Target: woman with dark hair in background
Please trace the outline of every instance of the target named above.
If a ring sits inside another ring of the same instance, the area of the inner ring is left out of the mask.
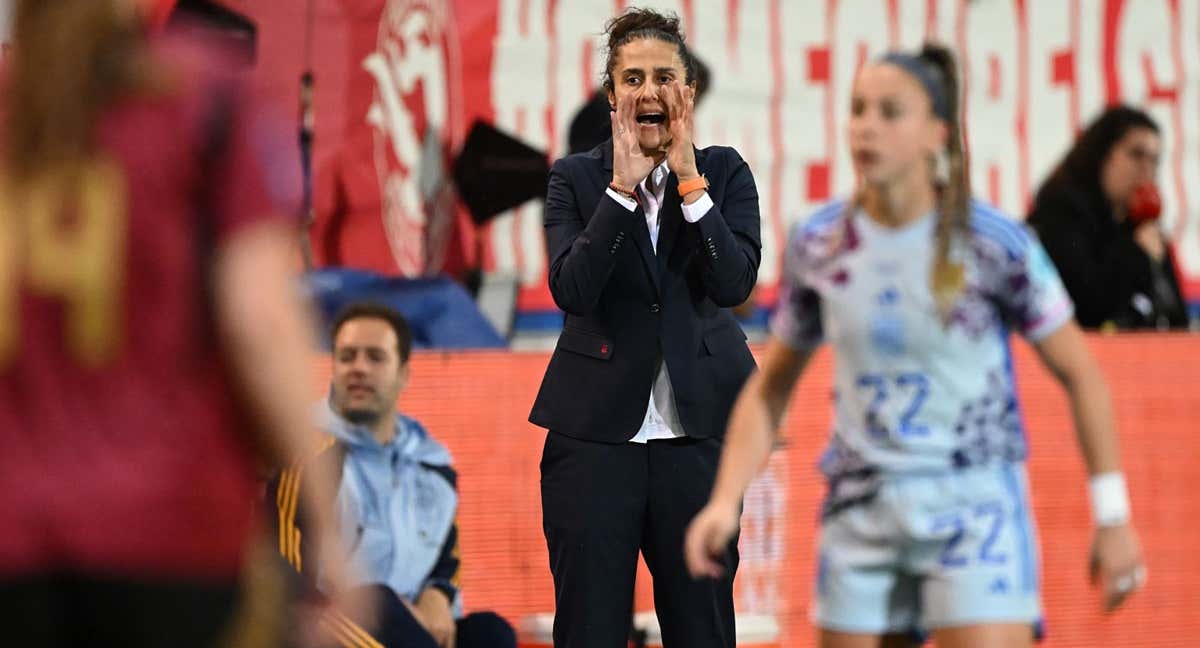
[[[860,183],[852,198],[827,205],[793,229],[787,248],[780,294],[760,372],[751,376],[735,405],[711,501],[695,520],[687,536],[686,556],[694,575],[720,576],[724,569],[715,559],[737,531],[740,498],[774,445],[792,390],[819,345],[828,340],[836,354],[833,431],[819,466],[829,482],[820,527],[814,618],[823,648],[888,648],[921,645],[920,635],[930,632],[939,648],[1018,648],[1031,646],[1041,613],[1037,544],[1025,466],[1027,443],[1011,367],[1010,332],[1023,334],[1064,387],[1074,411],[1076,432],[1090,475],[1096,526],[1092,570],[1105,578],[1105,607],[1114,608],[1142,584],[1144,571],[1122,475],[1109,393],[1079,329],[1071,319],[1071,303],[1036,237],[1009,217],[971,198],[962,143],[955,59],[947,49],[927,44],[919,53],[892,52],[862,67],[854,84],[846,139]]]
[[[1158,223],[1156,205],[1143,205],[1145,192],[1156,196],[1153,184],[1160,160],[1161,140],[1158,126],[1146,113],[1128,106],[1110,107],[1086,129],[1038,192],[1028,222],[1037,232],[1075,304],[1077,321],[1086,329],[1109,324],[1123,329],[1183,327],[1188,322],[1169,246]]]
[[[556,648],[613,648],[624,645],[630,631],[638,553],[642,553],[653,577],[655,606],[666,648],[732,648],[734,644],[733,575],[738,562],[734,538],[719,553],[725,573],[720,579],[696,581],[688,574],[680,551],[687,522],[703,505],[711,488],[729,408],[755,363],[730,308],[744,302],[755,285],[760,255],[759,199],[749,165],[729,147],[693,148],[692,127],[696,73],[676,17],[634,8],[609,22],[605,82],[613,137],[591,150],[558,160],[550,174],[544,218],[551,294],[567,316],[529,418],[548,430],[541,462],[543,521],[556,593],[554,640]]]
[[[309,325],[291,284],[296,226],[286,217],[289,186],[278,165],[262,159],[272,140],[252,114],[237,82],[217,70],[222,62],[182,41],[150,41],[133,0],[17,0],[12,49],[0,95],[0,442],[0,616],[6,646],[209,647],[229,638],[239,599],[239,578],[256,524],[259,449],[280,466],[316,453],[318,437],[309,419]],[[328,479],[319,472],[313,502],[332,497]],[[314,517],[318,539],[330,533],[325,515]],[[334,563],[329,563],[333,592],[342,584]]]

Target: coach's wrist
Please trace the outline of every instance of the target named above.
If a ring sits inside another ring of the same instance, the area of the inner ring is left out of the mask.
[[[633,193],[641,180],[640,179],[636,180],[632,178],[628,178],[624,175],[616,172],[614,172],[610,185],[610,186],[615,185],[622,188],[622,193]]]
[[[636,203],[637,201],[637,196],[634,190],[621,185],[615,181],[609,183],[608,189],[616,194],[621,196],[627,200]]]

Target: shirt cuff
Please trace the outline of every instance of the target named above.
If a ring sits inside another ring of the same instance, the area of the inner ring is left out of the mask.
[[[637,202],[617,192],[610,187],[606,189],[606,194],[612,198],[624,207],[631,212],[635,211],[637,207]]]
[[[685,220],[690,223],[696,223],[715,205],[707,191],[692,204],[682,204],[681,206]]]

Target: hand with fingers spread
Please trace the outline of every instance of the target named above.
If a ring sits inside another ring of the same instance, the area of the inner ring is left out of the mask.
[[[667,160],[669,168],[674,172],[681,183],[693,179],[700,175],[697,169],[692,137],[693,129],[694,93],[692,87],[677,81],[673,81],[660,89],[660,96],[666,108],[670,140],[667,150]]]
[[[690,524],[686,533],[684,547],[686,565],[693,578],[722,578],[725,574],[725,568],[721,561],[721,557],[727,550],[739,527],[740,510],[737,505],[726,505],[714,500],[709,502],[696,516]]]
[[[641,91],[623,96],[617,100],[616,110],[610,113],[613,137],[613,183],[627,190],[631,191],[649,175],[656,165],[654,159],[642,150],[639,139],[639,126],[636,120],[637,105],[642,95]]]
[[[1104,610],[1110,613],[1122,605],[1125,600],[1144,584],[1147,576],[1137,536],[1131,525],[1127,523],[1117,526],[1100,527],[1096,530],[1093,542],[1089,568],[1092,584],[1102,583],[1104,595]]]

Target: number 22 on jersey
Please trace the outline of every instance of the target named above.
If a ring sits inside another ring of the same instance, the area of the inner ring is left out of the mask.
[[[50,173],[34,180],[19,193],[0,185],[0,370],[8,365],[21,345],[19,297],[22,286],[32,295],[61,300],[64,306],[64,343],[75,360],[85,367],[99,367],[114,356],[119,346],[122,313],[121,302],[127,232],[127,191],[122,171],[109,160],[93,160],[76,174]]]

